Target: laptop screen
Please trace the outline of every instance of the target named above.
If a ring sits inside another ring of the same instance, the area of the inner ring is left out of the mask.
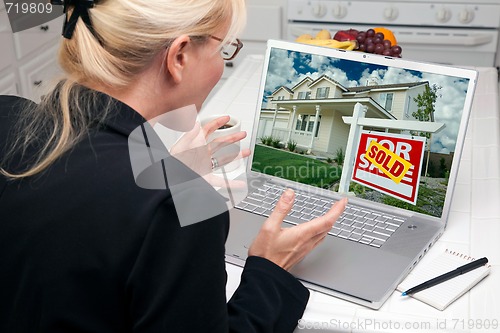
[[[447,201],[447,192],[452,190],[452,181],[456,172],[472,98],[475,76],[475,71],[412,62],[401,59],[387,59],[383,57],[307,46],[284,42],[275,46],[271,40],[268,49],[261,91],[252,164],[253,171],[341,193],[348,193],[364,199],[440,218]]]

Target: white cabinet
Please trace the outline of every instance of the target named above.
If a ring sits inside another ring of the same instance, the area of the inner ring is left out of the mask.
[[[57,63],[57,51],[59,43],[61,39],[61,34],[64,16],[61,16],[47,23],[16,33],[12,33],[5,9],[0,11],[0,94],[16,94],[33,100],[39,103],[41,95],[45,93],[49,85],[52,81],[61,71]]]
[[[11,36],[9,32],[0,32],[0,71],[4,70],[6,68],[11,67],[14,60],[14,58],[12,52],[12,40]]]
[[[17,95],[17,87],[15,75],[13,72],[8,72],[6,73],[0,74],[0,95]]]
[[[38,55],[19,67],[21,86],[24,96],[36,102],[39,102],[42,95],[48,92],[48,89],[54,86],[60,72],[55,54],[57,54],[57,46],[49,49]]]
[[[16,54],[19,59],[21,59],[27,56],[31,53],[47,45],[52,45],[58,41],[55,40],[60,39],[61,35],[64,18],[64,16],[61,16],[51,21],[29,29],[13,34]]]
[[[5,9],[0,9],[0,71],[11,65],[13,61],[12,36],[8,19]]]

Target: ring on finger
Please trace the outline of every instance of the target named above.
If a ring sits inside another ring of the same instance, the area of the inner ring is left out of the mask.
[[[212,169],[218,168],[219,166],[219,164],[216,158],[212,157],[211,156]]]

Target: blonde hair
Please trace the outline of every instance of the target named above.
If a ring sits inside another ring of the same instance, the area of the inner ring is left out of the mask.
[[[157,54],[167,49],[171,42],[180,35],[199,36],[207,36],[215,33],[229,23],[229,29],[221,45],[234,39],[241,31],[245,24],[246,12],[244,0],[98,0],[93,8],[88,10],[97,39],[79,18],[71,39],[63,39],[59,52],[59,63],[66,75],[51,92],[43,98],[41,103],[34,107],[26,107],[18,125],[17,136],[14,140],[7,158],[19,153],[24,154],[28,147],[37,147],[37,154],[23,171],[10,172],[4,167],[8,161],[4,160],[0,172],[10,178],[22,178],[38,174],[44,170],[85,136],[91,124],[104,119],[112,103],[110,99],[97,119],[89,119],[89,107],[95,106],[97,93],[81,86],[106,86],[118,89],[127,87],[152,61]],[[41,143],[39,133],[47,132],[47,127],[51,128]],[[69,8],[68,18],[73,8]]]

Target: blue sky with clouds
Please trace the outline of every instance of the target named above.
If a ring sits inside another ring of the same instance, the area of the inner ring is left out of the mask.
[[[281,86],[292,87],[306,77],[318,78],[322,75],[327,75],[346,87],[364,86],[370,81],[374,81],[381,85],[385,84],[408,83],[412,82],[429,81],[431,86],[435,84],[442,87],[438,92],[441,96],[436,103],[435,122],[446,122],[446,127],[432,136],[431,152],[448,153],[454,151],[468,84],[468,80],[454,77],[421,72],[411,71],[399,68],[362,63],[322,56],[301,53],[278,49],[272,49],[265,86],[265,97]]]

